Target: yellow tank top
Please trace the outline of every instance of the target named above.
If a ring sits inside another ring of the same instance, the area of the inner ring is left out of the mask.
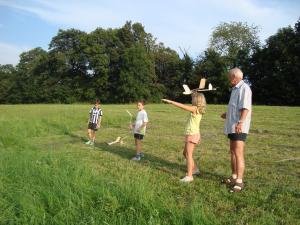
[[[185,135],[191,135],[200,133],[200,123],[202,118],[202,114],[199,113],[197,114],[190,113],[190,114],[187,120],[185,128]]]

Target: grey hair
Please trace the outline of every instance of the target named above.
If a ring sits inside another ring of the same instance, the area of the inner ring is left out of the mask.
[[[234,78],[243,79],[243,73],[240,69],[236,67],[237,68],[234,68],[230,70],[229,69],[228,76]]]

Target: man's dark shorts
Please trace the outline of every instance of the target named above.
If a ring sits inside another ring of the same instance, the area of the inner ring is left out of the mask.
[[[247,135],[246,133],[238,133],[240,134],[236,133],[230,133],[229,135],[228,133],[228,138],[232,141],[243,141],[245,142]]]
[[[89,123],[88,125],[88,129],[90,129],[94,131],[97,131],[98,130],[97,125],[96,123]]]
[[[139,140],[143,140],[144,136],[144,135],[136,133],[134,133],[134,138]]]

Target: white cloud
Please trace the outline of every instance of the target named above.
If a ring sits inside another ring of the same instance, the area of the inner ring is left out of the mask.
[[[189,49],[191,54],[195,56],[203,51],[208,45],[209,39],[214,27],[215,27],[221,22],[240,21],[259,26],[262,30],[259,34],[262,40],[277,32],[278,28],[287,26],[296,22],[299,16],[295,9],[285,3],[269,4],[258,4],[257,0],[211,0],[207,1],[189,0],[184,1],[180,0],[154,0],[150,1],[142,0],[129,0],[125,1],[115,0],[106,1],[94,0],[87,0],[83,1],[77,0],[70,1],[52,0],[28,0],[24,2],[20,0],[10,1],[0,1],[1,5],[32,14],[49,23],[54,24],[63,29],[70,28],[75,28],[90,32],[99,26],[106,28],[110,27],[114,28],[122,26],[126,20],[131,20],[135,22],[141,22],[145,27],[147,32],[151,33],[167,46],[179,51],[179,47]]]
[[[258,1],[252,0],[229,0],[225,1],[215,0],[210,0],[217,4],[221,4],[220,8],[228,12],[223,17],[223,21],[227,22],[232,21],[239,21],[246,22],[250,25],[254,25],[260,27],[260,35],[262,42],[270,36],[276,33],[279,28],[285,27],[289,25],[294,25],[299,17],[299,11],[294,9],[296,8],[291,5],[289,5],[284,1],[275,4],[267,3],[263,4]]]
[[[0,6],[1,5],[25,12],[30,13],[52,24],[67,27],[72,27],[90,31],[103,24],[106,25],[113,25],[116,21],[120,17],[120,13],[115,13],[114,9],[106,8],[99,4],[98,1],[63,1],[55,0],[51,1],[43,0],[32,0],[25,3],[22,1],[8,1],[0,2]]]
[[[19,61],[19,56],[22,52],[27,51],[31,48],[24,46],[18,46],[7,43],[1,43],[0,41],[0,65],[9,64],[17,65]]]

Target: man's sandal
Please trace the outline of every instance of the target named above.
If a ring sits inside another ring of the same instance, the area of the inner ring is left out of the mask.
[[[234,185],[236,181],[236,179],[234,179],[231,177],[227,178],[225,178],[221,180],[221,183],[228,185]]]
[[[241,192],[244,188],[244,183],[235,183],[234,185],[230,190],[231,193],[236,192]]]

